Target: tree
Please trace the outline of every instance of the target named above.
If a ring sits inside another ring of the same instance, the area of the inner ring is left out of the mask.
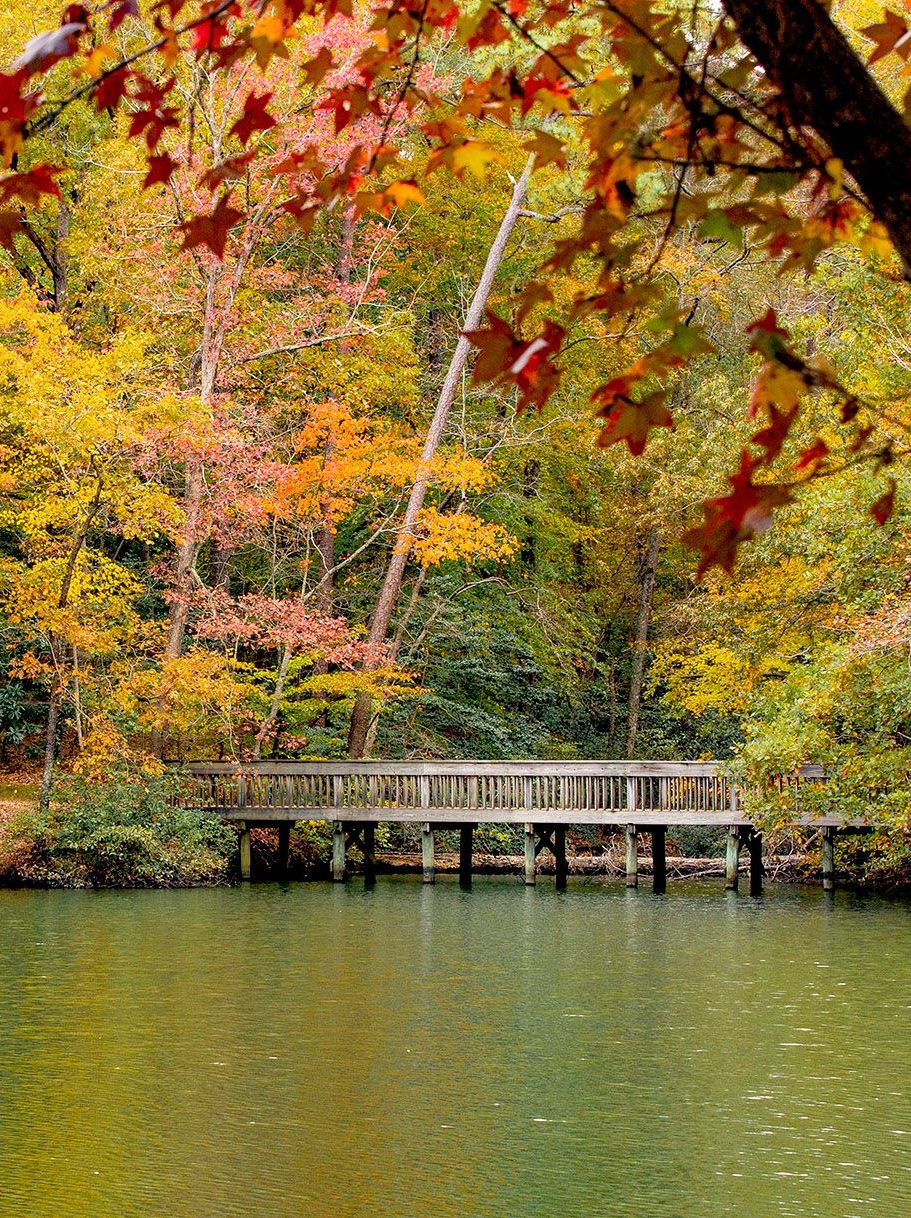
[[[612,325],[647,305],[663,323],[650,350],[595,392],[607,444],[623,440],[639,452],[655,427],[671,425],[667,395],[676,370],[700,346],[700,331],[673,303],[663,308],[662,257],[674,231],[696,225],[705,239],[732,242],[744,233],[770,257],[798,267],[809,267],[834,240],[849,240],[885,252],[887,232],[903,259],[911,253],[904,171],[911,134],[870,69],[858,60],[846,35],[816,0],[779,0],[763,7],[728,0],[723,19],[689,10],[667,14],[640,0],[603,5],[587,24],[562,0],[551,0],[532,15],[494,2],[465,14],[449,0],[415,6],[394,4],[376,11],[377,40],[364,41],[345,78],[333,77],[339,55],[325,40],[311,40],[299,65],[308,87],[326,85],[321,108],[348,141],[343,161],[306,156],[283,165],[289,193],[281,208],[308,225],[318,209],[349,199],[356,211],[385,210],[422,197],[396,129],[404,113],[416,120],[433,147],[427,166],[482,176],[499,154],[477,121],[528,122],[536,167],[564,160],[571,129],[579,127],[589,151],[587,198],[576,233],[560,241],[546,264],[547,280],[528,287],[515,325],[501,318],[476,333],[483,373],[518,388],[522,401],[539,405],[555,390],[568,334],[581,318],[598,312]],[[306,11],[331,29],[342,5],[305,6],[301,0],[260,0],[248,16],[239,0],[197,5],[184,0],[152,5],[153,38],[146,38],[134,0],[68,7],[63,22],[24,47],[4,85],[8,99],[0,141],[10,168],[70,109],[89,99],[99,111],[123,104],[131,111],[130,134],[148,145],[150,183],[171,168],[161,139],[190,121],[177,104],[184,47],[204,72],[242,70],[255,60],[271,87],[245,93],[242,113],[232,128],[254,156],[271,156],[282,117],[272,79],[283,74],[291,34],[299,33]],[[754,328],[755,348],[764,361],[758,405],[777,438],[791,429],[806,393],[822,390],[841,400],[841,447],[823,452],[816,438],[799,473],[780,471],[761,427],[726,494],[706,501],[703,524],[688,534],[702,554],[701,567],[731,567],[739,547],[808,481],[830,474],[858,454],[878,466],[904,449],[880,431],[874,405],[854,401],[824,367],[798,354],[770,314]],[[249,224],[258,207],[227,179],[218,184],[216,206],[196,211],[181,222],[186,242],[221,256],[232,228]],[[19,208],[59,192],[57,168],[39,161],[0,180],[6,245],[12,249],[25,229]],[[454,82],[435,81],[425,67],[438,39],[453,30],[470,52],[497,45],[497,56],[459,66]],[[552,281],[581,258],[595,259],[600,286],[556,307]],[[894,13],[863,32],[875,45],[870,64],[908,51],[906,20]],[[637,255],[637,239],[658,225],[664,234],[647,262]],[[872,505],[878,519],[893,501],[888,486]],[[84,68],[89,76],[75,84],[71,69]],[[54,85],[45,101],[35,84]]]
[[[103,352],[82,349],[62,321],[25,294],[0,304],[0,360],[4,385],[1,408],[3,521],[17,539],[16,553],[3,559],[2,607],[7,620],[15,625],[26,648],[12,666],[13,675],[44,679],[50,687],[45,735],[41,801],[46,806],[51,788],[61,707],[68,701],[73,707],[80,748],[86,735],[84,706],[96,665],[134,644],[139,625],[134,604],[142,589],[133,574],[96,542],[106,532],[124,539],[147,539],[176,528],[180,511],[163,485],[146,475],[159,437],[178,428],[185,416],[174,398],[148,394],[147,339],[125,332]]]

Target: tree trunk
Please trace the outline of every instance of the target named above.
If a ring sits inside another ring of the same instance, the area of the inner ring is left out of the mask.
[[[374,612],[367,642],[372,647],[380,649],[387,639],[391,620],[399,594],[413,536],[430,481],[429,467],[439,447],[471,345],[463,332],[457,342],[427,433],[417,475],[413,484],[399,534],[399,540],[392,552]],[[520,178],[515,185],[509,206],[489,252],[483,272],[464,322],[463,331],[474,330],[480,323],[493,282],[525,198],[533,162],[530,157]],[[372,713],[372,698],[366,690],[356,696],[350,724],[348,747],[349,757],[357,759],[363,756]],[[365,668],[376,667],[377,659],[366,661]]]
[[[862,188],[878,219],[885,225],[908,270],[911,260],[911,131],[818,0],[770,0],[762,4],[749,0],[723,0],[724,8],[737,27],[739,35],[779,89],[792,122],[816,129]]]
[[[182,653],[189,615],[189,599],[193,586],[197,559],[205,539],[200,530],[205,491],[205,470],[203,462],[198,456],[188,459],[183,503],[184,517],[181,538],[177,547],[174,574],[174,597],[170,606],[167,635],[163,656],[163,665],[178,658]],[[199,352],[198,389],[200,399],[206,406],[213,402],[220,360],[225,339],[229,303],[233,303],[235,293],[231,293],[228,304],[220,308],[217,301],[219,269],[213,264],[207,275],[202,334]],[[164,757],[165,731],[162,723],[167,701],[163,691],[158,700],[159,723],[151,732],[150,749],[155,757]],[[235,279],[238,284],[249,257],[246,252],[235,267]]]
[[[39,796],[39,808],[43,811],[48,811],[56,751],[56,739],[62,700],[62,688],[59,671],[55,671],[55,683],[51,690],[45,733],[44,759]],[[92,524],[101,509],[101,499],[103,491],[103,479],[98,475],[95,492],[87,510],[85,519],[79,532],[73,539],[65,566],[57,601],[57,608],[62,609],[68,605],[70,591],[79,556],[86,541]],[[48,640],[52,658],[57,668],[54,650],[57,639],[52,632]]]
[[[253,751],[253,760],[260,760],[264,743],[273,727],[277,719],[290,665],[291,653],[290,647],[286,646],[283,650],[277,673],[275,686],[268,713],[256,734]]]
[[[43,813],[48,810],[52,785],[56,753],[56,738],[61,706],[61,695],[57,684],[51,689],[45,732],[44,758],[39,796],[39,808]]]
[[[209,575],[211,588],[228,592],[230,584],[230,566],[234,551],[233,546],[223,543],[216,535],[210,540],[209,553]]]
[[[626,756],[632,758],[635,752],[641,702],[641,694],[645,663],[645,651],[648,634],[659,550],[659,535],[656,527],[651,527],[648,532],[646,546],[641,569],[640,598],[633,649],[628,708],[628,720],[626,742]]]

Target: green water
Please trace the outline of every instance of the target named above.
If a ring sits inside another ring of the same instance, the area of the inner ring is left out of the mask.
[[[371,892],[358,883],[163,893],[0,892],[0,1215],[35,1218],[147,1216],[275,1218],[446,1215],[468,1218],[641,1215],[656,1218],[897,1217],[911,1212],[911,906],[783,889],[759,901],[723,895],[719,887],[678,885],[664,899],[580,880],[559,895],[546,883],[527,891],[511,879],[479,880],[468,894],[454,884],[382,879]]]

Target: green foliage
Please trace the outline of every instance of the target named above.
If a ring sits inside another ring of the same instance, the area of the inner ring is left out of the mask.
[[[59,785],[53,807],[46,817],[34,812],[18,816],[6,829],[5,838],[15,844],[11,880],[69,887],[157,887],[188,886],[226,880],[236,848],[236,832],[211,815],[179,810],[170,803],[180,781],[176,775],[157,777],[122,773],[101,784],[76,777],[65,779]]]

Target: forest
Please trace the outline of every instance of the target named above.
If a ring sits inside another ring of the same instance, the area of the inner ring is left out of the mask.
[[[78,5],[8,0],[0,13],[0,660],[0,870],[9,882],[79,883],[93,857],[100,873],[173,883],[222,875],[230,831],[174,809],[169,798],[184,761],[367,757],[723,759],[754,794],[756,810],[786,834],[776,780],[810,761],[827,769],[826,807],[849,817],[875,810],[885,829],[853,850],[868,874],[901,874],[911,861],[911,565],[911,297],[906,125],[911,34],[904,17],[862,0],[757,5],[772,19],[815,22],[802,71],[768,57],[770,30],[741,3],[502,3],[102,2]]]

